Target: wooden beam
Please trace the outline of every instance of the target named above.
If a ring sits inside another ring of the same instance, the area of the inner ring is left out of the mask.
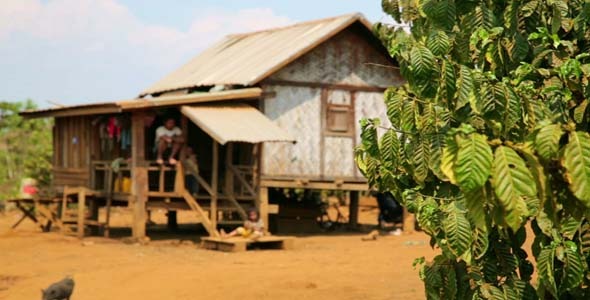
[[[265,230],[268,231],[268,225],[269,227],[268,221],[269,209],[268,188],[264,187],[260,187],[262,188],[259,188],[259,195],[257,203],[257,208],[260,215],[260,217],[263,221],[264,222]]]
[[[177,165],[176,166],[176,172],[175,176],[174,189],[175,193],[179,193],[183,190],[185,189],[185,175],[184,168],[182,162],[183,161],[178,161]]]
[[[77,237],[81,239],[84,237],[84,229],[85,225],[84,223],[85,219],[86,193],[87,192],[83,189],[79,191],[78,196],[78,205],[77,226]]]
[[[217,229],[217,219],[218,185],[219,158],[219,145],[217,141],[213,140],[212,151],[213,156],[212,165],[212,171],[211,188],[213,192],[211,200],[210,215],[211,223],[213,228]]]
[[[145,137],[144,112],[140,111],[132,114],[132,147],[131,145],[132,159],[131,165],[132,173],[132,194],[134,197],[132,234],[135,239],[143,239],[146,235],[146,205],[148,198],[148,171],[145,162]]]
[[[228,167],[227,165],[229,172],[230,170],[233,174],[250,193],[255,196],[257,194],[255,190],[251,185],[240,173],[233,165],[229,165]]]
[[[190,174],[196,178],[198,183],[206,190],[209,195],[213,195],[213,191],[211,187],[200,175],[198,170],[191,164],[187,164],[184,166],[185,170],[189,172]]]
[[[198,103],[234,100],[238,99],[240,100],[257,99],[261,97],[263,92],[262,89],[255,87],[238,89],[217,92],[201,93],[196,93],[184,95],[172,96],[163,96],[146,99],[136,99],[117,102],[123,110],[138,109],[155,107],[189,105]]]
[[[270,79],[264,81],[264,84],[272,85],[289,86],[301,87],[318,88],[327,88],[335,90],[355,91],[368,92],[374,92],[378,93],[386,91],[386,87],[370,86],[361,85],[343,84],[338,84],[315,82],[300,81],[284,80],[276,80]]]
[[[360,191],[364,191],[368,190],[368,185],[365,183],[349,183],[345,182],[341,183],[335,181],[333,182],[317,182],[301,180],[272,180],[268,179],[266,180],[262,180],[260,184],[261,187],[291,188],[319,189],[320,190],[339,190]]]
[[[217,231],[215,227],[207,216],[207,215],[190,193],[185,190],[181,193],[183,197],[187,203],[191,208],[192,209],[198,213],[201,219],[201,222],[211,237],[219,237],[219,233]]]
[[[185,115],[181,115],[181,124],[182,136],[184,143],[180,151],[179,156],[179,161],[185,158],[186,156],[186,150],[188,143],[188,119]]]
[[[320,177],[324,179],[325,173],[325,157],[327,153],[325,151],[325,141],[326,135],[325,133],[327,125],[327,119],[326,121],[327,111],[326,113],[327,108],[327,104],[330,91],[326,88],[322,88],[321,92],[320,101],[320,113],[321,111],[320,120],[320,130],[319,153],[319,157]]]

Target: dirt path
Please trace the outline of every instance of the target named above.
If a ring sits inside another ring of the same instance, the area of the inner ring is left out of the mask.
[[[200,249],[191,242],[172,240],[157,241],[144,246],[123,243],[119,241],[99,238],[90,238],[82,241],[55,233],[39,233],[29,223],[16,231],[8,231],[9,226],[17,216],[13,212],[0,218],[0,299],[21,300],[40,299],[40,289],[68,274],[72,274],[77,282],[72,300],[123,299],[161,300],[166,299],[417,299],[423,299],[423,286],[412,266],[413,259],[419,256],[433,257],[434,253],[428,245],[428,238],[420,233],[403,236],[385,236],[376,241],[362,242],[359,235],[302,237],[297,240],[297,249],[290,251],[251,251],[242,253],[228,254]]]

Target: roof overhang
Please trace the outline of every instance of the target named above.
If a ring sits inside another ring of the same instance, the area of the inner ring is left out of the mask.
[[[295,142],[295,140],[291,135],[268,118],[257,109],[251,106],[243,104],[234,104],[230,105],[204,106],[183,106],[180,111],[200,128],[219,143],[223,145],[229,142],[262,143],[263,142]]]
[[[119,113],[126,111],[138,110],[162,107],[179,106],[192,104],[218,102],[221,101],[244,100],[258,99],[263,96],[263,91],[259,88],[246,88],[233,90],[215,92],[197,93],[185,95],[156,97],[154,98],[141,98],[128,100],[100,103],[69,106],[38,110],[32,110],[21,112],[20,115],[26,118],[61,117],[108,114]]]

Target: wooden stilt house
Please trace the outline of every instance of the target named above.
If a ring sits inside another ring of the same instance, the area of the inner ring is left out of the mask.
[[[80,212],[72,222],[79,225],[79,233],[88,224],[104,225],[108,229],[108,216],[105,224],[98,224],[96,214],[98,207],[122,204],[133,207],[133,236],[139,238],[146,236],[146,213],[154,208],[170,210],[169,217],[174,217],[174,210],[193,209],[210,235],[216,236],[218,224],[242,223],[241,218],[227,218],[226,211],[243,218],[246,206],[255,205],[265,220],[278,208],[269,205],[269,188],[321,189],[351,191],[353,206],[359,191],[368,190],[366,181],[354,166],[353,149],[360,141],[359,119],[366,117],[381,117],[387,126],[386,110],[381,96],[386,87],[399,84],[402,80],[393,60],[372,32],[370,24],[359,13],[332,18],[302,23],[286,27],[244,34],[230,35],[141,93],[137,99],[22,112],[25,117],[55,117],[54,138],[53,185],[67,206],[68,199],[83,201]],[[187,145],[197,154],[198,168],[182,162],[176,166],[160,166],[154,163],[154,131],[166,115],[178,119]],[[196,178],[198,191],[188,191],[185,182],[187,175]],[[122,188],[120,184],[128,178],[131,183],[130,188]],[[92,221],[82,213],[85,206],[89,209]]]

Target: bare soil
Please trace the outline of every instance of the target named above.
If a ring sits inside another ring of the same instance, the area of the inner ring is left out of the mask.
[[[166,299],[403,299],[424,299],[423,286],[412,266],[414,258],[424,256],[430,260],[436,253],[428,246],[428,237],[421,233],[398,236],[384,235],[373,241],[361,241],[362,234],[348,233],[302,236],[296,240],[296,250],[256,250],[239,253],[224,253],[200,249],[194,233],[156,238],[146,245],[125,243],[125,239],[109,239],[93,237],[82,240],[57,233],[40,233],[29,220],[13,231],[9,227],[21,216],[17,211],[0,215],[0,299],[21,300],[41,299],[41,289],[69,274],[77,281],[72,300],[123,299],[161,300]],[[361,223],[375,221],[375,211],[363,211],[360,216]],[[122,212],[114,215],[114,223],[126,224],[128,216]],[[161,224],[163,216],[155,214],[155,220]],[[190,218],[179,214],[179,222]]]

